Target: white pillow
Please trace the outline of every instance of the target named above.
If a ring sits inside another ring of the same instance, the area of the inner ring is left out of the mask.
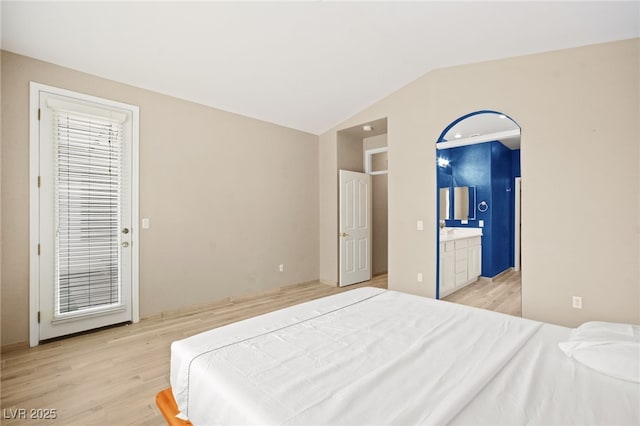
[[[595,321],[585,323],[572,331],[568,342],[559,342],[559,347],[566,355],[591,368],[606,375],[623,380],[640,383],[640,326],[627,324],[600,322]]]

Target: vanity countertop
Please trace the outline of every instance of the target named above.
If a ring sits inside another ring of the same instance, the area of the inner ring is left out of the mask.
[[[447,227],[440,230],[440,242],[457,240],[460,239],[476,237],[483,235],[482,228],[476,228],[462,227],[458,228],[452,227]]]

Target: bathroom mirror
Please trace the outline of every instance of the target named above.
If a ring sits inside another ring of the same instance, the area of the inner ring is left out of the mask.
[[[454,199],[453,204],[454,215],[453,220],[475,220],[476,188],[473,186],[463,186],[461,187],[454,187],[453,190]]]
[[[444,188],[440,188],[440,194],[439,192],[440,201],[440,205],[439,220],[450,220],[450,190],[449,186]]]
[[[469,220],[469,194],[468,187],[454,187],[454,220]]]

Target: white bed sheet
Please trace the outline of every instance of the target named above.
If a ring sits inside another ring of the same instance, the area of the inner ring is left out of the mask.
[[[304,320],[348,305],[359,301],[368,295],[373,295],[379,293],[373,289],[371,293],[358,295],[347,292],[329,298],[325,298],[300,304],[284,309],[244,320],[192,336],[172,343],[171,352],[170,381],[175,400],[179,408],[184,412],[188,404],[189,390],[189,368],[192,359],[199,354],[217,347],[294,324]],[[182,414],[181,418],[186,418],[186,414]]]
[[[571,329],[545,323],[513,358],[479,394],[451,421],[452,425],[640,425],[640,386],[636,383],[616,379],[592,370],[567,356],[558,347],[558,343],[568,340]]]
[[[488,384],[540,327],[541,323],[396,292],[364,287],[210,331],[172,344],[171,384],[182,415],[189,418],[194,425],[207,424],[444,424],[451,420]]]

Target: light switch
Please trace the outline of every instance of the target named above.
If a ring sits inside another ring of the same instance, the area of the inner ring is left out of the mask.
[[[418,220],[417,223],[417,230],[421,231],[424,230],[424,224],[422,220]]]
[[[145,229],[149,229],[150,227],[150,222],[149,218],[142,218],[142,228]]]

